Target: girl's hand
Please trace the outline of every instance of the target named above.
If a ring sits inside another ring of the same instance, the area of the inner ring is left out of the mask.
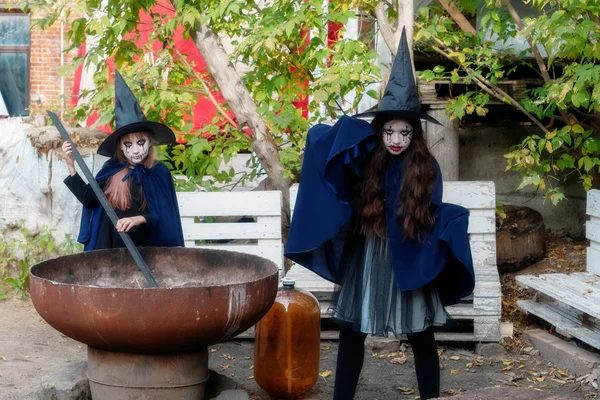
[[[142,216],[136,216],[132,217],[129,217],[120,219],[117,221],[116,228],[118,232],[129,232],[130,229],[136,226],[146,223],[146,219]]]
[[[74,157],[72,151],[72,147],[70,143],[65,141],[64,143],[63,141],[62,149],[65,154],[65,162],[69,171],[70,175],[73,176],[77,173],[76,172],[74,164]]]

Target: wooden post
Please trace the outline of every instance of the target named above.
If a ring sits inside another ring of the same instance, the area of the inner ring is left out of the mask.
[[[451,120],[445,111],[445,106],[440,106],[432,105],[427,114],[434,118],[442,124],[442,126],[427,122],[426,131],[426,138],[427,144],[431,152],[439,163],[444,181],[455,181],[459,180],[459,149],[458,124],[456,120]]]

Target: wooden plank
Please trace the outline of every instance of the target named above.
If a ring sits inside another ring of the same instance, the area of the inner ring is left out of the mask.
[[[567,317],[563,314],[556,312],[556,309],[545,304],[536,302],[532,300],[518,300],[517,305],[520,309],[526,312],[537,316],[551,324],[557,328],[557,330],[561,330],[593,347],[600,349],[600,332],[591,330],[583,326],[577,321]]]
[[[493,297],[479,297],[474,294],[473,299],[473,305],[475,312],[496,314],[501,312],[502,304],[502,300],[501,296]]]
[[[496,231],[495,226],[495,216],[493,210],[473,210],[469,218],[468,234],[494,233],[494,235]],[[479,211],[482,213],[475,213]]]
[[[253,239],[281,239],[282,235],[281,230],[281,222],[280,217],[261,217],[260,222],[254,222],[242,223],[238,222],[234,223],[198,223],[194,222],[194,217],[184,217],[181,219],[185,240],[230,240]]]
[[[591,216],[600,217],[600,190],[594,189],[588,191],[587,195],[586,204],[586,214]]]
[[[279,240],[278,244],[270,246],[244,245],[212,245],[186,246],[191,247],[213,249],[238,252],[243,253],[256,255],[265,258],[274,262],[281,271],[283,264],[283,247]]]
[[[443,196],[442,201],[459,205],[469,209],[495,209],[495,187],[494,182],[488,181],[453,181],[451,182],[444,182],[443,191]]]
[[[586,231],[586,238],[587,238],[591,241],[598,243],[600,243],[600,223],[593,221],[587,221],[585,225]]]
[[[473,262],[475,268],[486,265],[491,266],[491,265],[496,266],[496,242],[478,241],[471,240],[470,243],[472,254]]]
[[[177,192],[180,214],[182,217],[213,216],[280,216],[282,200],[280,191],[259,191],[255,192]]]
[[[539,275],[539,278],[555,284],[557,287],[568,288],[574,292],[572,293],[579,293],[583,298],[590,299],[597,302],[599,311],[600,311],[600,291],[592,286],[574,277],[564,274],[555,273],[553,274],[543,274]]]
[[[443,183],[443,201],[449,203],[460,205],[468,209],[490,209],[494,210],[496,206],[495,201],[495,186],[494,182],[488,181],[452,181]],[[298,184],[295,184],[290,187],[290,205],[293,212],[297,196]]]
[[[498,342],[500,339],[500,324],[499,320],[488,321],[484,322],[482,321],[478,323],[477,318],[474,322],[474,329],[473,333],[476,339],[480,341],[494,342]]]
[[[447,332],[435,332],[434,334],[436,341],[445,342],[477,342],[482,340],[475,337],[474,333]]]
[[[581,281],[593,286],[594,287],[598,289],[600,289],[600,277],[592,273],[588,272],[578,272],[574,273],[571,273],[570,276],[580,280]]]
[[[600,250],[592,247],[588,247],[586,251],[586,267],[587,271],[596,275],[596,276],[600,276]]]
[[[595,302],[593,300],[584,298],[578,291],[575,291],[565,286],[558,286],[554,283],[546,281],[534,276],[524,275],[516,276],[516,282],[525,287],[537,290],[552,298],[556,299],[568,305],[584,312],[595,318],[600,318],[600,306]]]
[[[487,316],[495,316],[499,319],[501,314],[497,311],[489,310],[485,310],[475,309],[472,304],[456,304],[454,305],[445,307],[446,311],[454,318],[459,319],[471,319],[476,317]]]

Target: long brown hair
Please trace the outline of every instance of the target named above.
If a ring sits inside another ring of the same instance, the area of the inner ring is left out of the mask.
[[[131,168],[127,166],[109,178],[105,184],[104,192],[108,200],[112,207],[123,211],[128,209],[131,204],[131,196],[129,178],[125,181],[122,180]],[[140,164],[148,168],[154,166],[156,157],[153,145],[152,135],[142,132],[135,132],[123,136],[119,140],[116,152],[113,157],[123,162],[129,163],[121,148],[121,144],[124,139],[129,137],[133,141],[141,139],[143,134],[147,135],[149,142],[149,151],[147,156]],[[146,209],[146,200],[141,191],[142,201],[141,209]]]
[[[400,190],[400,206],[397,212],[398,220],[402,227],[406,238],[411,239],[421,239],[431,228],[435,221],[430,207],[431,197],[436,179],[436,171],[434,158],[428,150],[419,120],[407,120],[413,126],[413,137],[410,145],[400,157],[405,157],[403,175],[397,177],[402,182]],[[386,148],[383,142],[382,128],[385,122],[389,121],[391,117],[381,116],[376,116],[372,122],[372,126],[379,136],[379,142],[363,170],[363,179],[361,185],[361,194],[360,233],[365,234],[375,234],[381,238],[385,237],[386,228],[385,223],[385,205],[382,187],[387,162],[393,157]]]

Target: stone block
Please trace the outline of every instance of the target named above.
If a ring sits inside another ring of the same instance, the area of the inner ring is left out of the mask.
[[[478,343],[476,346],[476,353],[481,356],[488,357],[498,357],[503,356],[507,353],[503,346],[498,343]]]
[[[559,368],[568,370],[573,373],[579,375],[587,375],[600,366],[600,356],[579,347],[572,343],[567,342],[545,331],[539,329],[531,330],[525,332],[525,336],[539,351],[542,357],[551,362]]]
[[[385,338],[372,336],[368,336],[365,341],[365,349],[366,349],[374,353],[387,352],[394,352],[399,351],[400,347],[400,340],[391,338]]]
[[[57,370],[53,373],[42,378],[40,386],[36,394],[38,400],[91,400],[91,394],[88,379],[86,375],[87,365],[87,361],[83,361],[75,363],[68,364]]]

